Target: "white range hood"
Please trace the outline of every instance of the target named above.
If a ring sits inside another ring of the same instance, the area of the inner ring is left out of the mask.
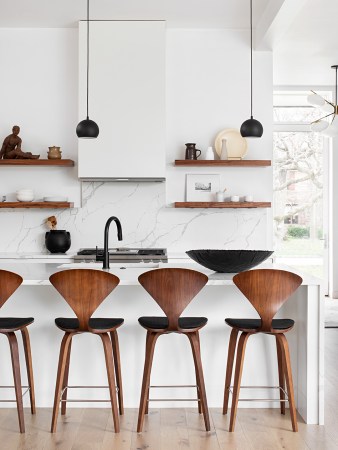
[[[100,131],[97,139],[78,139],[79,165],[78,177],[83,180],[118,181],[165,181],[165,21],[90,21],[90,63],[89,86],[89,106],[90,118],[98,124]],[[80,22],[79,27],[79,120],[86,116],[86,22]]]

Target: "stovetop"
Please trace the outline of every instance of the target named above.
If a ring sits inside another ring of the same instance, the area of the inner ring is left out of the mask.
[[[118,248],[110,248],[109,251],[111,261],[117,261],[121,262],[136,261],[142,262],[143,261],[156,261],[167,262],[167,250],[164,248],[133,248],[122,247]],[[83,248],[78,251],[77,255],[74,256],[74,260],[96,260],[96,248]],[[103,249],[98,247],[97,252],[99,256],[103,256]]]

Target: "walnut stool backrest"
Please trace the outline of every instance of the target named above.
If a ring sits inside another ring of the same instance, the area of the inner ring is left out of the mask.
[[[233,280],[235,284],[250,302],[256,310],[261,318],[261,326],[260,331],[268,332],[272,331],[272,320],[280,308],[302,283],[302,278],[294,273],[282,270],[268,269],[257,269],[240,273],[234,276]]]
[[[168,330],[175,331],[179,330],[178,323],[178,319],[184,310],[192,300],[201,290],[205,286],[208,281],[208,277],[204,274],[195,270],[176,268],[166,268],[162,269],[157,269],[146,272],[139,276],[138,280],[144,288],[154,299],[165,313],[168,318],[169,324]]]
[[[76,315],[79,321],[79,331],[89,331],[88,322],[93,313],[98,307],[115,288],[119,283],[119,278],[111,273],[98,270],[84,269],[71,269],[58,272],[54,274],[49,278],[51,283],[63,297],[70,306]]]
[[[17,289],[21,285],[23,281],[22,277],[16,273],[4,270],[0,270],[0,309],[9,298]]]

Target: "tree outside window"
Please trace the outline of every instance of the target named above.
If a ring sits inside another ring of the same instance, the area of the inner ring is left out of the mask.
[[[316,119],[318,113],[314,108],[303,106],[287,107],[274,107],[274,121],[281,125],[274,134],[274,221],[276,256],[282,258],[294,258],[294,265],[321,277],[323,273],[323,255],[324,251],[323,230],[323,154],[325,146],[325,139],[322,134],[309,131],[307,124]]]

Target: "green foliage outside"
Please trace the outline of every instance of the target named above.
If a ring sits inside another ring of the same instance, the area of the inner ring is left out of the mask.
[[[298,239],[309,238],[310,232],[310,231],[309,227],[293,226],[289,226],[287,232],[287,236],[289,237]]]

